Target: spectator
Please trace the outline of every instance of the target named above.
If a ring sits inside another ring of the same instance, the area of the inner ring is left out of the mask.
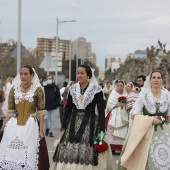
[[[138,76],[137,75],[136,82],[139,88],[143,87],[144,85],[145,79],[146,81],[146,76],[142,75]]]
[[[42,83],[43,86],[47,85],[47,80],[45,78]]]
[[[69,82],[65,81],[64,80],[63,87],[66,87],[68,83]]]
[[[112,87],[110,82],[106,82],[106,83],[103,89],[105,97],[106,97],[106,100],[105,100],[107,104],[107,101],[111,92],[112,92]]]
[[[98,83],[101,88],[103,89],[104,87],[103,83],[101,82]]]
[[[53,133],[54,131],[54,126],[56,114],[58,106],[59,106],[61,97],[60,98],[60,93],[59,89],[57,85],[55,85],[53,78],[53,76],[52,75],[48,75],[47,78],[47,85],[44,86],[45,98],[45,107],[47,111],[47,112],[44,118],[45,122],[46,131],[45,134],[47,137],[49,134],[49,137],[54,137]],[[50,120],[48,122],[48,118]],[[50,124],[49,126],[49,122],[50,121]]]
[[[65,90],[68,83],[65,81],[63,84],[63,86],[60,90],[60,95],[61,99],[59,108],[60,120],[61,126],[62,126],[63,112],[63,108],[64,100],[63,96],[62,96]]]

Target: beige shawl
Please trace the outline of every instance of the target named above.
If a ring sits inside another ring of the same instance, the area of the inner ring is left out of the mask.
[[[149,149],[153,133],[154,128],[153,124],[152,126],[153,117],[146,116],[140,115],[136,115],[134,119],[132,127],[127,143],[125,150],[122,156],[121,157],[121,166],[122,166],[130,170],[145,170],[146,165],[148,156]]]

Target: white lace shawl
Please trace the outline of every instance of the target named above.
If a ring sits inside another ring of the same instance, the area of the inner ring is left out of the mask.
[[[20,84],[16,84],[18,85],[14,85],[14,96],[15,104],[17,104],[22,101],[23,97],[23,92],[22,94]],[[32,84],[29,91],[28,91],[24,97],[24,99],[30,101],[28,102],[33,102],[34,100],[34,98],[33,97],[36,90],[39,86],[39,84]]]
[[[142,110],[144,106],[146,107],[147,111],[151,114],[155,114],[156,112],[156,103],[160,103],[160,105],[159,109],[161,113],[166,113],[164,112],[168,111],[168,116],[170,116],[170,94],[167,90],[163,90],[162,88],[161,93],[161,97],[158,99],[153,97],[153,96],[150,90],[148,89],[147,91],[143,92],[140,93],[138,98],[133,107],[130,113],[134,115],[137,114],[142,114]]]
[[[84,99],[80,100],[81,93],[80,92],[80,85],[81,84],[77,83],[73,85],[69,88],[70,94],[71,94],[73,103],[76,105],[77,109],[84,109],[88,106],[87,105],[91,103],[94,98],[94,95],[99,92],[101,91],[101,90],[100,86],[90,82],[87,89],[86,90],[83,96],[83,98]]]
[[[107,103],[107,104],[105,112],[105,118],[110,110],[111,111],[118,102],[118,98],[121,96],[125,96],[126,98],[127,94],[125,90],[124,90],[122,94],[120,94],[115,90],[113,89],[109,96]]]

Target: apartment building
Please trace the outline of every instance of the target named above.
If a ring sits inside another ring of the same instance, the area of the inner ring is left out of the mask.
[[[44,56],[46,54],[44,53],[50,52],[48,53],[56,52],[56,37],[52,37],[54,38],[37,38],[37,47],[38,53],[40,56]],[[62,53],[62,54],[65,58],[67,60],[69,59],[70,53],[70,45],[71,41],[69,40],[65,40],[58,38],[58,53]]]
[[[71,56],[72,58],[77,57],[79,58],[77,59],[81,59],[81,62],[83,65],[84,61],[91,61],[91,43],[86,41],[87,40],[83,37],[79,37],[79,38],[71,42]]]
[[[118,57],[108,56],[107,57],[105,60],[105,70],[111,69],[113,72],[114,69],[118,69],[120,65],[121,61],[122,60]]]

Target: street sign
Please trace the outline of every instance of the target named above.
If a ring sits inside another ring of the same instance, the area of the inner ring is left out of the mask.
[[[23,45],[21,43],[21,57],[24,58],[28,58],[28,53]],[[11,56],[9,57],[13,58],[17,58],[17,45],[11,54]]]

